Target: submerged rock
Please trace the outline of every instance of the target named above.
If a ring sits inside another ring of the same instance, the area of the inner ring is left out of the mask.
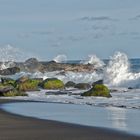
[[[62,91],[58,91],[56,92],[50,91],[52,92],[46,92],[46,95],[67,95],[69,93],[65,91],[66,92]]]
[[[82,96],[95,96],[108,97],[112,97],[109,90],[107,86],[100,84],[96,84],[96,85],[92,87],[89,91],[83,93]]]
[[[39,84],[41,88],[42,87],[44,89],[63,89],[64,87],[64,83],[60,80],[56,78],[49,78],[43,81],[43,82]]]

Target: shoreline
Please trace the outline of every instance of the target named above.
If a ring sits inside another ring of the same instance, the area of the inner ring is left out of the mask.
[[[130,134],[109,129],[94,127],[83,126],[79,125],[66,123],[54,121],[47,120],[43,120],[30,117],[26,117],[14,114],[7,112],[2,109],[0,109],[0,139],[3,140],[23,140],[36,140],[34,139],[42,140],[46,139],[51,140],[97,140],[106,140],[111,139],[118,140],[136,140],[140,139],[140,136],[137,136]],[[5,104],[3,103],[22,102],[27,102],[25,101],[21,101],[6,99],[0,99],[0,105]]]

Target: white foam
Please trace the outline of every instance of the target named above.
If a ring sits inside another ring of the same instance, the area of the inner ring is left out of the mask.
[[[123,53],[117,52],[116,52],[112,58],[111,56],[111,59],[109,63],[104,72],[104,82],[109,85],[112,86],[117,86],[139,88],[140,86],[140,73],[132,73],[130,70],[130,66],[127,55]]]
[[[89,55],[88,58],[84,63],[85,64],[90,64],[94,65],[95,68],[101,68],[105,65],[103,61],[102,61],[95,55]]]
[[[0,45],[0,62],[2,62],[0,66],[0,70],[5,69],[11,67],[15,66],[14,65],[14,61],[15,62],[23,61],[28,58],[28,53],[24,53],[23,51],[18,48],[14,47],[9,44],[1,47]]]
[[[57,55],[53,60],[58,63],[65,62],[67,61],[67,56],[63,54],[59,54],[61,55]]]

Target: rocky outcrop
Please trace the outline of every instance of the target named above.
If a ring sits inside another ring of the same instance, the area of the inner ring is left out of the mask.
[[[86,64],[88,65],[80,64],[68,64],[64,63],[66,64],[62,63],[56,63],[55,61],[52,61],[48,62],[42,64],[45,66],[45,71],[62,71],[62,70],[66,72],[66,71],[81,72],[85,72],[94,71],[95,70],[93,66],[94,65]]]
[[[48,72],[57,71],[61,71],[68,72],[66,71],[79,72],[92,72],[96,70],[93,65],[89,64],[77,64],[61,63],[56,63],[55,61],[45,62],[40,62],[35,58],[31,58],[29,59],[24,62],[12,62],[14,63],[14,67],[9,68],[1,70],[0,71],[0,75],[11,75],[17,73],[21,71],[29,72],[33,73],[31,72],[43,72],[41,73]]]
[[[5,69],[1,70],[0,71],[0,75],[14,75],[16,73],[20,72],[20,68],[18,67],[12,67],[10,68]]]

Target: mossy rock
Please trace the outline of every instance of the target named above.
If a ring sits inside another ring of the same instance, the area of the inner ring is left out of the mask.
[[[6,86],[10,85],[14,87],[16,87],[16,81],[10,78],[1,78],[1,82],[0,85],[2,85]]]
[[[108,88],[108,87],[102,84],[96,84],[95,86],[88,91],[83,93],[82,96],[95,96],[108,97],[112,97]]]
[[[64,87],[64,83],[60,80],[56,78],[49,78],[45,80],[40,84],[39,85],[44,89],[63,89]]]
[[[12,90],[14,91],[10,91],[5,93],[4,92],[2,96],[7,97],[21,96],[29,96],[24,92],[23,92],[16,90]]]
[[[72,81],[68,81],[65,85],[66,88],[75,87],[76,84]]]
[[[39,90],[38,85],[40,81],[38,80],[33,79],[30,79],[26,80],[26,81],[21,83],[17,83],[17,89],[20,91],[38,91]]]
[[[17,83],[23,83],[29,80],[29,77],[27,76],[23,76],[16,80]]]
[[[90,84],[86,83],[79,83],[74,86],[74,87],[78,89],[85,90],[91,88]]]
[[[23,92],[17,90],[12,86],[6,86],[2,85],[4,86],[0,85],[0,96],[8,97],[15,96],[27,96],[27,94]]]

